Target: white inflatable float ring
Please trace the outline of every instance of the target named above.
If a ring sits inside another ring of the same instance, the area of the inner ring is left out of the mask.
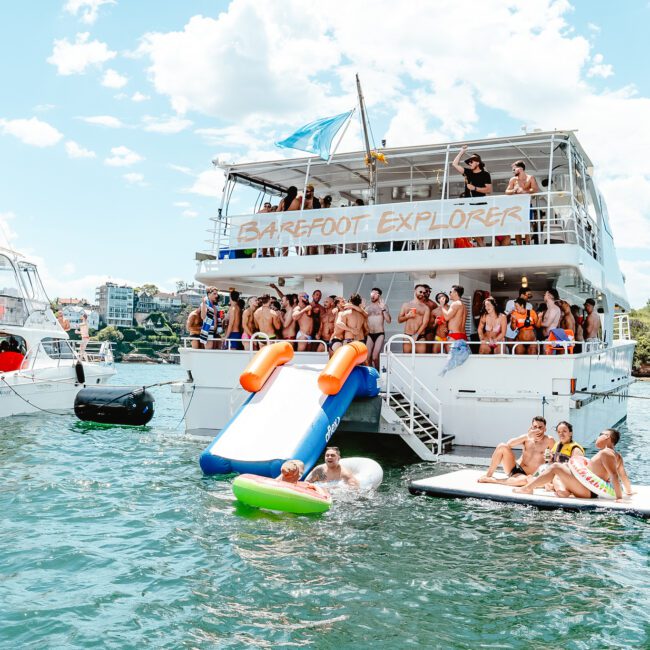
[[[589,461],[585,456],[572,456],[569,461],[569,466],[571,471],[574,476],[582,485],[600,498],[615,500],[616,496],[615,492],[611,484],[589,470],[587,466]]]
[[[359,489],[364,490],[372,490],[377,489],[383,480],[383,471],[381,466],[375,461],[371,459],[363,457],[350,457],[341,459],[340,465],[352,474],[359,484]],[[347,487],[344,481],[320,481],[315,484],[328,489],[339,487]]]

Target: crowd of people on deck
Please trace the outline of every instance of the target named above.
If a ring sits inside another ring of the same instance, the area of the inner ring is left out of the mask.
[[[546,418],[538,415],[533,418],[528,432],[498,445],[493,454],[486,474],[478,479],[478,483],[495,483],[513,486],[516,493],[532,494],[535,489],[542,487],[560,497],[594,498],[599,494],[597,489],[588,489],[572,472],[569,463],[572,457],[585,455],[585,449],[573,440],[573,427],[569,422],[561,421],[556,426],[558,441],[548,434]],[[628,497],[633,493],[624,465],[622,456],[614,449],[620,438],[620,431],[610,428],[603,431],[594,444],[599,451],[586,463],[588,470],[610,484],[618,501],[623,498],[621,483]],[[493,476],[500,466],[506,477],[500,478]],[[518,447],[522,447],[521,455],[517,460],[514,451]]]
[[[386,340],[385,326],[393,321],[381,288],[373,287],[367,301],[356,292],[347,298],[335,295],[324,296],[320,290],[284,294],[276,284],[270,284],[275,296],[268,293],[243,299],[238,291],[231,291],[227,314],[218,306],[219,294],[217,287],[208,287],[201,306],[190,314],[186,324],[194,348],[245,350],[255,349],[268,340],[288,340],[298,352],[324,351],[324,344],[331,354],[343,344],[355,341],[366,342],[370,364],[379,369],[379,356]],[[509,353],[520,354],[569,354],[581,351],[584,344],[599,343],[600,318],[593,298],[587,298],[582,308],[561,299],[555,288],[547,289],[539,306],[532,306],[533,292],[522,286],[516,297],[506,301],[503,308],[494,297],[484,293],[477,318],[477,332],[473,336],[479,354]],[[468,310],[463,300],[464,288],[454,284],[448,293],[440,291],[435,294],[429,284],[416,284],[412,300],[401,305],[396,319],[413,342],[405,341],[402,346],[403,353],[423,353],[446,353],[453,341],[470,340],[466,329]]]
[[[22,344],[13,336],[9,336],[9,337],[0,341],[0,372],[8,372],[16,370],[20,368],[25,357],[25,352],[24,343]]]
[[[465,160],[461,160],[468,150],[464,144],[451,164],[463,178],[464,186],[459,198],[479,198],[493,194],[492,178],[479,154],[471,154]],[[315,196],[315,188],[313,184],[307,184],[304,193],[299,193],[296,186],[289,187],[285,196],[275,205],[268,201],[264,202],[258,213],[270,213],[317,209],[325,209],[333,207],[332,194],[327,194],[320,197]],[[534,176],[526,172],[526,163],[522,160],[516,160],[511,165],[512,175],[505,190],[505,195],[518,195],[522,194],[533,195],[540,192],[540,188]],[[537,241],[542,212],[538,215],[532,207],[529,215],[531,231],[514,235],[516,246],[529,245]],[[483,247],[487,245],[484,237],[460,237],[449,241],[446,245],[455,248]],[[257,251],[251,249],[250,253],[265,256],[287,255],[289,249],[264,248]],[[319,247],[297,248],[298,253],[314,254],[335,252],[331,246]],[[509,246],[513,244],[511,235],[499,235],[494,238],[494,246]],[[364,201],[360,197],[354,201],[353,205],[364,206]]]

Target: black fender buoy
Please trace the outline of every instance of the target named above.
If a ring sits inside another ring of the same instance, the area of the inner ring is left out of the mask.
[[[147,424],[154,415],[154,397],[142,387],[126,387],[96,386],[81,389],[77,394],[74,405],[75,414],[80,420],[111,424],[139,426]]]
[[[85,371],[83,365],[81,361],[77,361],[75,365],[75,372],[77,381],[80,385],[85,383]]]

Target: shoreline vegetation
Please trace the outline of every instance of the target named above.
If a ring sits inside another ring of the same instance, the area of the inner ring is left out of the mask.
[[[630,325],[632,338],[637,341],[633,363],[633,375],[638,378],[650,378],[650,298],[647,303],[643,308],[630,311]]]

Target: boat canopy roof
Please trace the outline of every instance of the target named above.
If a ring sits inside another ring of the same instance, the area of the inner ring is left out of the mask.
[[[377,164],[377,181],[379,186],[440,183],[462,144],[469,144],[468,156],[472,153],[480,154],[488,171],[494,176],[510,177],[512,161],[523,160],[528,171],[542,180],[566,161],[566,145],[570,141],[588,171],[592,164],[577,139],[573,130],[537,131],[520,135],[467,141],[461,141],[406,147],[384,148],[378,150],[387,157],[388,165]],[[368,188],[369,180],[364,151],[335,154],[329,164],[317,157],[284,158],[279,160],[237,164],[227,164],[217,160],[213,161],[234,182],[250,186],[271,195],[282,195],[291,184],[302,189],[307,165],[310,160],[309,177],[321,194],[326,189],[344,195],[353,192],[356,197],[359,191]]]

